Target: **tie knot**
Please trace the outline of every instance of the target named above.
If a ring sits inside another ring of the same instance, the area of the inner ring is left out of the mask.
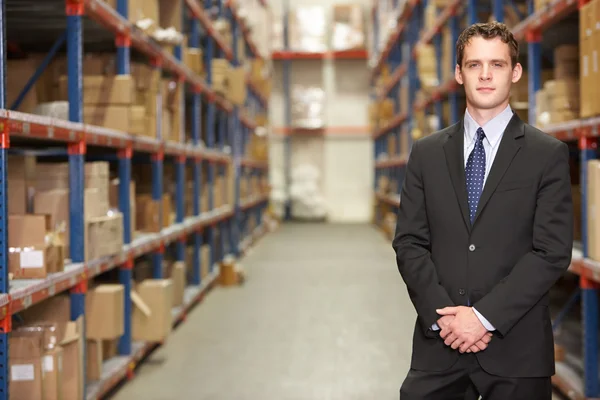
[[[481,142],[485,138],[485,134],[482,128],[480,128],[482,127],[478,128],[476,132],[477,136],[477,140]]]

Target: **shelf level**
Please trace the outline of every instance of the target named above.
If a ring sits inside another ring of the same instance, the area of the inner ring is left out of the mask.
[[[554,0],[553,2],[547,5],[542,9],[537,11],[526,18],[512,29],[513,35],[519,40],[524,40],[529,31],[542,31],[547,29],[555,23],[577,9],[578,0]]]
[[[171,243],[184,236],[216,224],[221,221],[229,218],[233,215],[230,207],[225,207],[206,213],[198,217],[187,217],[183,223],[170,226],[155,234],[146,234],[135,240],[129,245],[124,245],[121,253],[98,260],[94,260],[86,264],[67,265],[64,272],[53,274],[42,280],[15,280],[11,282],[10,296],[5,294],[0,295],[0,312],[5,315],[9,312],[15,314],[56,294],[69,289],[82,282],[114,268],[122,264],[129,258],[135,258]]]

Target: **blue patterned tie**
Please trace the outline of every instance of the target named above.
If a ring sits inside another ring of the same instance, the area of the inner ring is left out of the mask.
[[[465,170],[471,223],[473,223],[477,210],[478,203],[482,193],[486,166],[486,161],[485,150],[483,144],[483,139],[485,138],[485,134],[482,128],[478,128],[476,142],[472,151],[469,156]]]

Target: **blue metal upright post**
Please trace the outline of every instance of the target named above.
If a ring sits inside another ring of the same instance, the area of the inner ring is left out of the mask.
[[[129,147],[119,152],[119,208],[123,216],[123,222],[124,226],[123,233],[123,243],[128,245],[131,241],[131,203],[130,192],[132,149],[133,148]],[[131,325],[132,321],[131,296],[131,284],[132,278],[133,260],[129,259],[119,268],[119,280],[124,288],[124,332],[119,341],[118,348],[120,355],[127,355],[131,353]],[[122,75],[129,75],[130,71],[130,36],[118,35],[116,38],[117,56],[116,64],[117,68],[117,74]],[[126,19],[128,18],[128,0],[118,0],[117,5],[117,12]]]
[[[291,220],[291,201],[290,197],[291,179],[291,138],[289,134],[284,135],[284,177],[286,190],[285,193],[285,199],[284,220]],[[291,87],[291,61],[284,57],[283,64],[283,80],[284,102],[285,124],[285,130],[291,128]],[[284,50],[289,51],[289,32],[288,21],[290,5],[290,0],[284,0],[283,25]]]
[[[528,122],[533,125],[535,125],[536,115],[536,93],[541,87],[541,77],[542,69],[541,65],[542,61],[541,52],[541,42],[542,36],[540,31],[528,31],[526,37],[528,44],[528,94],[529,92],[528,101],[529,102],[528,109]]]
[[[119,208],[123,216],[123,243],[126,245],[132,241],[131,235],[133,227],[131,225],[130,189],[132,149],[129,147],[119,152]],[[127,355],[131,353],[131,318],[132,314],[131,303],[131,284],[132,278],[133,260],[129,259],[119,268],[119,280],[124,288],[124,332],[119,341],[119,354],[123,355]]]
[[[450,119],[449,123],[454,124],[458,122],[459,115],[458,104],[458,94],[456,91],[452,91],[449,95]],[[458,41],[459,33],[459,17],[455,13],[450,19],[450,28],[452,43],[456,43]],[[457,64],[456,56],[456,47],[451,45],[451,58],[450,65],[443,68],[451,68],[452,73],[453,75]]]
[[[240,237],[239,232],[240,216],[239,191],[240,167],[243,148],[243,137],[246,127],[241,124],[239,113],[239,106],[234,105],[230,127],[231,131],[229,135],[231,139],[230,144],[232,151],[232,164],[229,173],[233,173],[234,183],[233,193],[229,193],[231,199],[232,197],[233,204],[231,204],[233,215],[229,223],[229,243],[230,251],[237,259],[239,256],[239,243]],[[230,20],[232,32],[233,63],[234,67],[238,67],[239,63],[237,50],[240,31],[238,23],[232,15]],[[246,102],[249,104],[253,101],[249,97]],[[244,51],[247,51],[248,46],[244,43]]]
[[[159,223],[160,229],[164,228],[167,221],[163,220],[162,204],[163,190],[163,168],[164,154],[161,148],[158,153],[152,155],[152,196],[153,200],[161,205],[160,210]],[[164,254],[164,246],[162,245],[153,252],[153,279],[161,279],[163,275],[162,272],[162,266]]]
[[[467,10],[468,22],[469,26],[478,22],[478,17],[477,13],[478,9],[477,4],[477,0],[468,0]]]
[[[201,122],[202,118],[201,111],[201,95],[198,91],[194,91],[192,98],[192,103],[191,134],[193,145],[198,146],[200,142],[201,132]],[[200,285],[201,281],[200,248],[202,244],[202,236],[201,232],[197,231],[193,233],[194,237],[191,285]],[[201,212],[200,207],[201,185],[201,169],[202,163],[201,159],[195,159],[193,167],[193,210],[194,216],[199,216]],[[190,48],[200,48],[199,27],[199,21],[193,17],[191,19],[191,32],[189,42]]]
[[[599,361],[598,354],[598,330],[599,326],[598,319],[599,315],[598,302],[598,293],[599,285],[583,276],[580,276],[580,282],[582,305],[582,310],[584,370],[585,392],[584,394],[586,398],[595,398],[600,397],[600,386],[598,376],[598,365]],[[591,138],[581,137],[579,141],[581,167],[580,172],[581,201],[582,235],[583,257],[588,257],[589,253],[589,246],[587,233],[588,217],[587,213],[588,201],[588,169],[588,161],[597,158],[597,143],[595,138]]]
[[[436,65],[436,72],[439,86],[443,84],[443,72],[442,70],[443,66],[441,61],[442,59],[442,33],[438,31],[435,35],[433,39],[434,43],[436,58],[438,61]],[[439,122],[439,129],[446,124],[443,117],[443,101],[437,101],[434,106],[435,108],[435,112]]]
[[[84,164],[86,149],[85,142],[69,143],[69,195],[70,241],[70,256],[73,263],[82,263],[86,261],[84,208]],[[66,0],[67,28],[67,64],[68,84],[69,118],[71,122],[82,122],[83,117],[82,102],[82,19],[84,12],[84,4],[76,0]],[[85,320],[85,297],[87,290],[87,281],[84,280],[76,285],[71,291],[71,319],[76,320],[81,317]],[[83,377],[86,373],[86,351],[83,347]],[[84,322],[82,336],[85,337],[85,324]]]
[[[185,218],[185,181],[186,183],[185,172],[187,159],[185,155],[176,157],[176,184],[175,203],[176,223],[181,224]],[[186,131],[185,122],[185,101],[186,85],[182,77],[178,77],[177,87],[177,92],[182,94],[177,99],[178,103],[174,118],[179,119],[180,123],[178,124],[180,131],[177,133],[181,139],[182,133]],[[185,251],[187,239],[184,235],[176,241],[176,259],[181,262],[185,262]],[[179,45],[175,47],[174,56],[179,62],[183,62],[183,47]],[[185,26],[185,12],[182,12],[180,16],[181,25]],[[175,8],[183,10],[183,4],[182,0],[175,0],[179,5]]]
[[[186,155],[176,157],[176,192],[175,196],[176,214],[176,223],[181,224],[185,218],[185,205],[184,201],[185,193],[185,179],[186,159]],[[186,244],[185,237],[181,237],[176,243],[176,253],[177,261],[185,262],[185,248]]]
[[[493,4],[493,11],[494,19],[499,22],[503,22],[504,20],[504,1],[502,0],[492,0]]]
[[[208,104],[206,124],[206,144],[209,149],[214,149],[215,145],[215,104],[214,99],[211,99]],[[207,34],[204,52],[205,58],[206,80],[208,85],[212,85],[212,61],[214,49],[214,40]],[[213,198],[215,178],[215,167],[213,162],[208,162],[208,196],[209,210],[213,212],[214,206],[214,198]],[[210,262],[209,271],[212,272],[215,259],[215,231],[214,226],[206,229],[208,240],[210,247]],[[204,0],[206,10],[212,7],[212,0]]]
[[[9,131],[4,127],[0,132],[1,145],[0,150],[0,253],[0,293],[5,294],[9,293],[8,252],[8,216],[7,169],[7,159],[9,143]],[[8,345],[11,328],[11,321],[12,317],[9,312],[0,322],[0,400],[9,400],[9,349]],[[0,62],[2,62],[0,69],[0,109],[6,108],[6,25],[5,16],[6,5],[4,0],[0,0]]]
[[[415,104],[416,93],[419,88],[419,81],[417,71],[417,66],[415,58],[411,56],[409,59],[408,68],[408,90],[409,116],[407,120],[408,124],[408,143],[409,151],[412,147],[412,137],[411,133],[414,128],[415,120],[413,116],[413,108]],[[417,43],[419,34],[419,23],[418,18],[411,18],[408,23],[408,27],[407,31],[408,41],[410,44],[410,54],[412,55]]]

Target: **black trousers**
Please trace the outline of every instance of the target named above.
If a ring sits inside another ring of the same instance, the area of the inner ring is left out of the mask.
[[[552,396],[551,378],[508,378],[490,375],[481,368],[474,354],[470,353],[465,353],[460,356],[458,361],[448,370],[437,372],[419,371],[411,369],[401,387],[400,392],[400,400],[478,400],[480,395],[483,400],[551,400]]]

